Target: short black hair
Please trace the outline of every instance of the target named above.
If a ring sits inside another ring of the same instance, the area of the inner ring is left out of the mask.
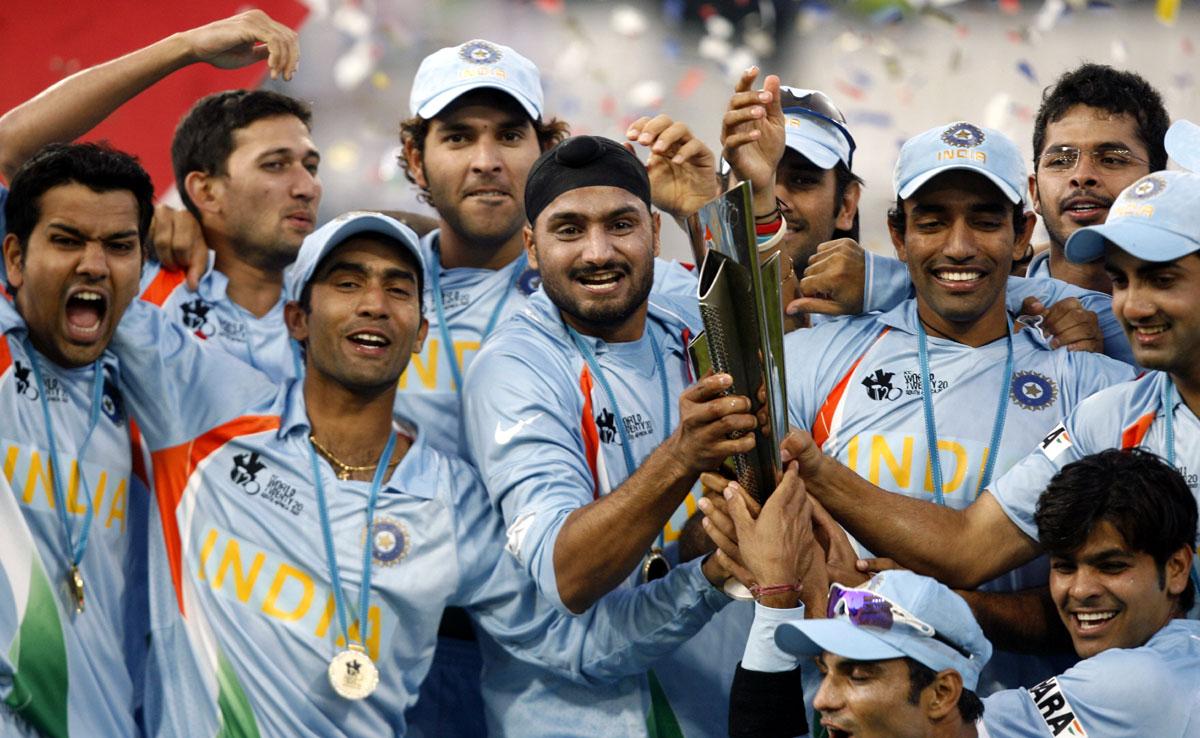
[[[78,143],[74,144],[51,144],[42,148],[23,164],[14,175],[4,209],[8,232],[14,235],[21,244],[25,245],[41,217],[41,199],[45,193],[55,187],[72,183],[82,184],[99,193],[122,190],[128,191],[134,196],[138,209],[138,235],[142,245],[146,243],[153,214],[154,189],[150,176],[133,156],[102,143]]]
[[[1170,120],[1161,96],[1153,86],[1138,74],[1095,63],[1086,63],[1061,75],[1053,85],[1043,90],[1042,101],[1036,116],[1033,133],[1033,162],[1035,174],[1045,145],[1046,126],[1062,119],[1073,106],[1083,105],[1099,109],[1113,115],[1127,114],[1135,119],[1139,137],[1149,153],[1149,169],[1155,171],[1166,169],[1167,160],[1164,139]]]
[[[365,231],[350,238],[367,238],[375,240],[390,247],[402,256],[404,260],[414,267],[416,274],[416,283],[418,298],[419,314],[424,315],[424,276],[421,264],[408,247],[392,235],[376,231]],[[297,304],[306,312],[311,312],[311,300],[312,284],[327,266],[334,253],[344,241],[337,244],[326,253],[313,270],[309,280],[303,287]]]
[[[1040,544],[1052,556],[1061,556],[1080,549],[1098,523],[1108,521],[1134,550],[1150,554],[1164,577],[1166,560],[1181,548],[1195,546],[1197,534],[1197,502],[1182,475],[1158,456],[1139,448],[1106,450],[1066,465],[1054,476],[1038,500],[1035,517]],[[1183,613],[1190,610],[1196,596],[1190,579],[1178,606]]]
[[[921,692],[927,687],[932,685],[938,673],[909,657],[903,658],[909,670],[909,692],[908,699],[909,703],[914,705],[919,704]],[[984,705],[976,693],[964,687],[960,695],[957,705],[959,712],[964,723],[973,724],[983,717]]]
[[[854,174],[846,164],[839,160],[835,165],[833,169],[835,176],[835,214],[841,206],[842,200],[848,187],[853,183],[863,186],[864,182],[858,175]],[[849,230],[835,229],[832,239],[848,238],[858,242],[860,235],[860,210],[856,207],[852,224]]]
[[[209,95],[196,102],[180,122],[174,134],[171,149],[173,171],[181,199],[193,216],[200,220],[199,210],[186,192],[185,181],[189,172],[198,171],[211,175],[225,174],[228,160],[234,149],[234,132],[262,119],[280,116],[294,116],[311,130],[311,109],[307,103],[276,92],[261,90],[230,90]]]

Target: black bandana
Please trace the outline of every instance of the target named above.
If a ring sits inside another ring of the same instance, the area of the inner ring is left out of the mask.
[[[649,209],[651,204],[649,179],[644,165],[631,153],[615,141],[601,137],[584,135],[569,138],[540,156],[530,170],[525,187],[525,205],[528,221],[532,225],[540,213],[561,194],[578,188],[596,186],[613,186],[626,190],[643,200]]]

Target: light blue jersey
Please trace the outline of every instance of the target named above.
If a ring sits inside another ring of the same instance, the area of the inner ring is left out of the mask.
[[[148,495],[133,473],[131,426],[115,383],[115,358],[105,352],[97,424],[80,459],[91,416],[94,367],[63,369],[27,347],[27,329],[11,302],[0,298],[0,464],[6,484],[0,498],[0,701],[0,733],[5,736],[33,728],[47,736],[125,736],[139,734],[133,716],[139,704],[146,635],[145,544]],[[94,515],[80,567],[85,586],[84,612],[78,613],[66,585],[71,559],[53,490],[49,438],[41,401],[49,408],[69,527],[77,541],[86,518],[89,493]],[[40,368],[42,382],[36,380],[33,362]]]
[[[184,272],[167,270],[157,265],[149,266],[143,273],[141,299],[160,307],[177,323],[200,338],[211,342],[246,364],[263,372],[279,383],[296,376],[292,348],[284,319],[284,301],[282,296],[266,315],[258,318],[228,297],[228,278],[221,272],[213,268],[211,253],[209,267],[201,278],[197,292],[188,291]]]
[[[679,393],[693,382],[685,347],[700,325],[693,280],[687,297],[651,292],[646,329],[640,341],[611,345],[594,338],[581,336],[614,393],[617,408],[571,339],[556,307],[542,291],[529,298],[527,307],[490,338],[467,376],[464,406],[467,447],[508,527],[508,544],[545,597],[561,607],[553,561],[554,544],[568,514],[619,487],[630,475],[622,445],[622,425],[631,445],[630,454],[635,469],[675,429]],[[655,702],[656,718],[670,709],[686,735],[706,735],[727,722],[727,690],[753,610],[740,602],[726,609],[695,639],[654,667],[671,705]],[[641,678],[605,691],[576,689],[562,684],[536,683],[512,692],[508,714],[524,720],[529,735],[616,736],[646,735],[646,714],[651,703],[650,684]],[[668,521],[660,541],[668,559],[674,559],[683,524],[697,510],[694,491]],[[552,692],[572,705],[570,711],[526,715],[530,697]],[[661,359],[667,387],[666,416],[656,351]],[[566,720],[591,720],[576,732]],[[512,734],[521,734],[514,719],[505,728]],[[635,586],[636,574],[624,587]]]
[[[808,429],[824,451],[878,487],[926,501],[934,500],[933,479],[923,408],[917,333],[916,300],[909,300],[888,312],[836,320],[785,336],[789,420],[793,426]],[[1023,458],[1049,428],[1092,393],[1134,376],[1130,366],[1098,354],[1050,350],[1036,329],[1025,329],[1012,336],[1013,364],[1011,377],[1004,376],[1008,343],[1004,338],[976,348],[938,337],[928,337],[930,382],[946,506],[962,510],[982,492],[983,473],[989,459],[995,456],[995,477]],[[983,691],[1032,684],[1059,670],[1047,661],[998,652],[980,684]],[[1042,559],[1001,577],[986,588],[996,591],[1015,591],[1046,584],[1049,570]],[[1000,449],[989,448],[1002,387],[1006,387],[1003,430]]]
[[[1045,276],[1032,270],[1027,278],[1009,277],[1006,290],[1006,306],[1011,313],[1018,314],[1024,299],[1034,296],[1047,307],[1070,296],[1079,299],[1083,307],[1097,315],[1104,342],[1104,354],[1135,367],[1136,365],[1127,337],[1111,309],[1111,296],[1085,289],[1049,277],[1047,260]],[[906,265],[896,259],[866,252],[864,312],[888,311],[914,294]]]
[[[1087,738],[1200,738],[1200,622],[1174,619],[1141,647],[1129,649],[1112,648],[1085,660],[1063,673],[1028,689],[1009,690],[985,697],[983,722],[992,738]]]
[[[429,332],[420,354],[414,357],[400,379],[396,399],[396,416],[418,419],[427,430],[429,443],[442,452],[462,455],[460,419],[461,401],[456,375],[463,378],[488,334],[506,323],[524,308],[527,298],[540,288],[540,275],[528,266],[524,254],[498,270],[469,268],[447,268],[442,266],[439,246],[440,230],[434,230],[421,239],[422,255],[429,269],[438,269],[437,285],[441,292],[442,312],[436,309],[434,280],[428,274],[425,281],[426,299],[425,316],[429,322]],[[676,262],[656,259],[653,291],[658,293],[695,295],[695,281],[689,270]],[[443,332],[441,317],[446,318]]]
[[[503,532],[474,471],[460,460],[437,453],[410,427],[412,445],[382,490],[374,520],[373,571],[364,645],[381,670],[379,689],[365,701],[347,702],[333,692],[325,676],[330,658],[344,645],[336,620],[311,473],[308,424],[300,381],[281,387],[205,342],[200,342],[144,301],[130,307],[112,347],[128,360],[121,377],[133,415],[141,419],[153,460],[159,536],[152,539],[154,631],[147,705],[147,729],[155,735],[287,735],[308,736],[405,734],[404,711],[412,705],[432,657],[440,614],[448,604],[467,608],[479,626],[517,658],[588,684],[634,674],[706,623],[722,600],[694,565],[635,595],[613,598],[580,618],[565,617],[542,602],[503,550]],[[365,532],[366,483],[337,480],[328,464],[321,462],[336,550],[348,603],[357,603]]]

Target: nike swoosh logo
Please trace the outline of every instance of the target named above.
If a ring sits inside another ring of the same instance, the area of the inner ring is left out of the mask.
[[[502,428],[498,420],[494,435],[495,442],[501,445],[505,445],[511,441],[522,429],[542,416],[545,413],[539,412],[539,413],[519,421],[507,429]]]

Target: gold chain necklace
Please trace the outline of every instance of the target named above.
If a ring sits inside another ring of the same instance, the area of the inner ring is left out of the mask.
[[[339,480],[350,480],[351,474],[372,471],[376,470],[376,465],[372,464],[357,466],[347,464],[338,459],[333,453],[316,441],[315,434],[310,434],[310,441],[323,456],[335,466],[337,467],[336,475]],[[389,462],[387,468],[395,466],[398,460]]]

